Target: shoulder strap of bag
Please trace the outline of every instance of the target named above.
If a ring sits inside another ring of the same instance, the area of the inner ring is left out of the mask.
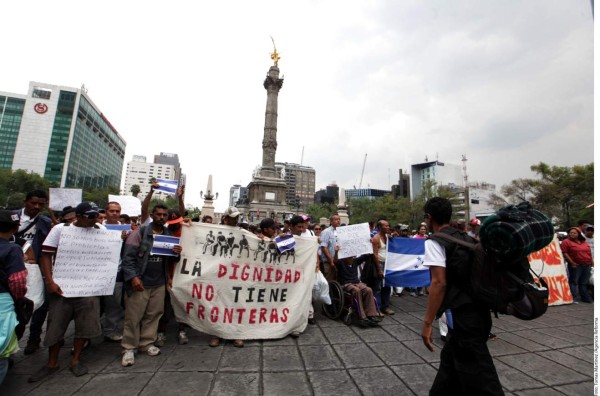
[[[439,237],[460,245],[470,249],[475,249],[476,245],[476,244],[465,241],[457,238],[445,233],[441,232],[437,232],[437,233],[432,234],[432,237]]]
[[[18,232],[14,234],[16,238],[20,238],[29,230],[34,226],[35,226],[38,221],[40,217],[40,215],[38,215],[26,228],[21,231],[18,231]]]

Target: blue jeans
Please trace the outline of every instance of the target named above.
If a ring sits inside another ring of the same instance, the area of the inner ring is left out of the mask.
[[[591,271],[591,265],[578,265],[575,267],[569,267],[569,284],[571,292],[575,301],[578,294],[577,293],[577,287],[579,290],[579,299],[584,302],[591,302],[592,299],[588,291],[588,284],[590,279]]]

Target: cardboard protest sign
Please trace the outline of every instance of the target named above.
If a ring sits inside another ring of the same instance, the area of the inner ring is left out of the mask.
[[[549,292],[548,305],[556,305],[569,304],[573,302],[573,297],[570,290],[564,257],[563,257],[558,238],[555,236],[552,242],[543,249],[533,253],[528,257],[532,270],[544,279],[548,285]]]
[[[183,322],[195,329],[211,335],[229,339],[265,339],[282,338],[294,331],[303,331],[307,324],[308,313],[315,276],[315,266],[318,244],[315,238],[295,237],[295,246],[293,254],[279,253],[276,246],[271,250],[266,248],[266,243],[253,234],[236,227],[198,223],[194,223],[189,227],[183,227],[181,241],[183,252],[175,270],[171,295],[173,307],[178,322]]]
[[[370,238],[370,231],[368,223],[360,223],[362,224],[351,225],[342,227],[338,227],[335,229],[337,236],[337,242],[340,246],[340,250],[338,252],[338,258],[340,259],[348,257],[359,256],[363,254],[372,254],[373,250]]]
[[[56,211],[62,211],[63,207],[70,206],[75,207],[82,202],[82,189],[55,188],[49,188],[49,209]]]
[[[137,216],[141,215],[141,201],[137,197],[129,196],[113,195],[109,195],[108,198],[109,202],[118,202],[121,206],[121,214],[126,214],[130,216]]]
[[[120,233],[103,229],[87,228],[72,226],[62,228],[53,271],[53,279],[61,288],[65,297],[84,297],[108,295],[113,294],[117,273],[122,240]]]

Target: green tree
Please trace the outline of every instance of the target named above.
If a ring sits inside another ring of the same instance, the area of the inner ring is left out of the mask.
[[[52,187],[58,187],[57,183],[51,183],[39,175],[33,172],[28,172],[24,170],[20,170],[12,171],[8,169],[0,169],[0,206],[15,208],[21,207],[26,194],[31,191],[38,189],[46,191]]]
[[[534,182],[535,195],[530,199],[534,207],[549,216],[558,218],[561,225],[567,228],[575,224],[580,219],[584,217],[593,217],[593,209],[585,208],[594,201],[594,163],[570,167],[551,166],[542,162],[531,166],[531,170],[535,172],[541,179]]]
[[[108,202],[108,195],[119,195],[119,187],[106,187],[104,188],[90,188],[84,189],[82,194],[82,198],[84,202],[90,201],[95,203],[101,208],[105,208]]]
[[[312,204],[307,206],[305,210],[308,215],[313,218],[315,222],[318,222],[320,218],[325,218],[329,219],[330,216],[337,211],[337,206],[333,203],[323,203],[321,204]]]

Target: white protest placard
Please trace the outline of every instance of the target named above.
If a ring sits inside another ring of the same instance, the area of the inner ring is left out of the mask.
[[[181,241],[182,251],[180,260],[175,268],[171,296],[172,305],[178,322],[184,323],[201,332],[227,339],[274,339],[284,337],[294,331],[303,331],[307,325],[308,314],[315,277],[315,264],[318,246],[317,238],[295,236],[295,248],[280,254],[273,241],[260,240],[256,235],[236,227],[198,223],[192,223],[191,227],[183,227]]]
[[[350,225],[336,228],[337,242],[340,247],[338,254],[338,258],[340,259],[348,257],[359,256],[363,254],[372,254],[373,252],[372,244],[370,240],[370,231],[368,223],[360,223],[362,224]]]
[[[122,240],[120,233],[103,229],[87,228],[70,226],[62,228],[53,271],[53,280],[62,289],[64,297],[84,297],[108,295],[113,294],[118,268]]]
[[[129,216],[141,216],[141,201],[136,197],[125,195],[127,196],[115,195],[109,195],[108,198],[109,202],[118,202],[121,206],[121,214],[126,214]]]
[[[82,189],[55,188],[49,188],[49,209],[56,211],[62,211],[63,207],[70,206],[75,207],[82,202]]]

